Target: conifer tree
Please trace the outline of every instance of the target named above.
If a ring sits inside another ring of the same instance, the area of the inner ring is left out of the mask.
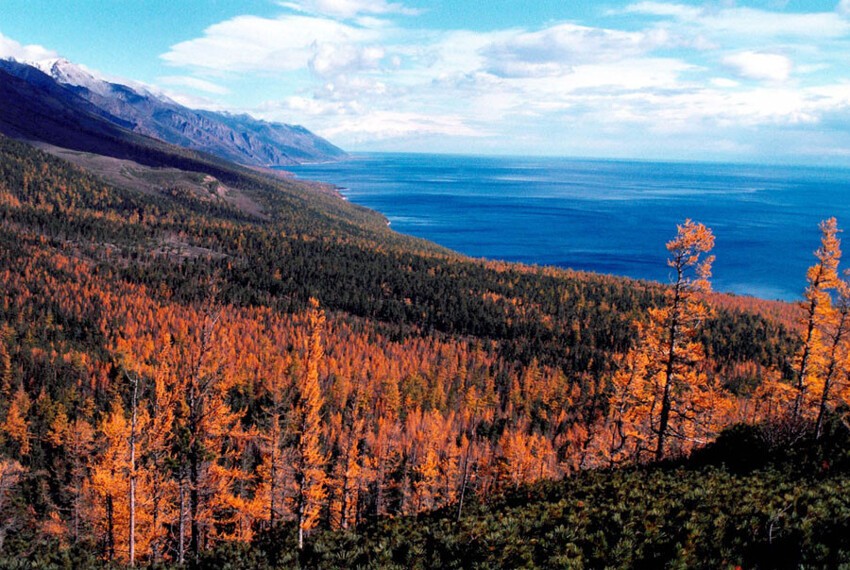
[[[687,381],[686,374],[693,372],[694,364],[703,357],[701,347],[692,341],[697,328],[709,315],[709,310],[703,302],[695,298],[695,293],[709,291],[711,271],[714,256],[706,256],[700,261],[701,254],[711,251],[714,245],[714,236],[709,228],[688,219],[678,229],[677,237],[665,245],[671,255],[667,264],[676,272],[672,292],[668,292],[668,302],[665,308],[652,311],[650,319],[653,334],[663,333],[661,348],[662,393],[657,431],[656,461],[662,459],[668,434],[676,384]],[[660,340],[655,336],[650,342]]]
[[[27,419],[27,415],[31,406],[31,401],[23,387],[19,385],[14,395],[7,411],[5,420],[2,426],[2,430],[5,436],[16,444],[19,455],[24,456],[29,455],[30,451],[31,437],[29,423]]]
[[[670,438],[675,437],[682,442],[704,442],[703,434],[713,431],[711,417],[723,403],[716,398],[716,389],[698,366],[704,358],[702,346],[694,340],[699,327],[712,313],[699,294],[710,292],[711,265],[715,257],[706,255],[714,246],[714,236],[708,227],[687,219],[678,229],[676,237],[665,245],[670,255],[667,264],[674,272],[672,286],[666,291],[666,305],[649,310],[648,323],[639,326],[639,343],[624,360],[624,367],[613,378],[614,390],[610,403],[613,425],[609,426],[612,456],[623,452],[627,437],[632,439],[631,450],[637,460],[645,452],[651,452],[656,460],[661,460],[667,452]]]
[[[264,365],[265,373],[262,384],[268,403],[263,408],[265,427],[258,437],[258,446],[262,458],[257,470],[258,482],[255,499],[259,504],[260,517],[272,526],[280,519],[285,502],[287,459],[285,419],[288,411],[288,391],[291,386],[291,360],[288,355],[277,355],[278,347],[273,347],[268,335],[262,337],[260,344],[260,358]]]
[[[98,538],[104,545],[107,560],[127,560],[129,553],[129,538],[130,508],[129,499],[130,483],[129,444],[131,428],[120,400],[116,398],[113,402],[110,410],[103,418],[98,427],[99,453],[92,468],[91,487],[95,497],[94,511]]]
[[[142,486],[146,491],[146,509],[149,514],[149,528],[147,534],[151,560],[155,563],[160,563],[164,552],[167,535],[166,525],[174,522],[177,499],[176,484],[172,477],[172,463],[174,459],[172,447],[174,441],[173,426],[175,415],[175,406],[178,400],[177,384],[172,374],[168,354],[164,353],[160,361],[160,368],[155,373],[151,395],[144,403],[143,416],[145,420],[141,422],[145,427],[141,432],[141,452],[143,467],[141,474]],[[170,350],[170,339],[166,339],[164,352]]]
[[[841,254],[837,222],[834,217],[820,222],[821,238],[821,246],[814,252],[818,262],[809,268],[807,274],[808,285],[805,292],[804,308],[805,312],[803,344],[797,362],[795,385],[796,392],[792,413],[794,424],[799,423],[806,411],[806,402],[811,384],[817,381],[820,360],[823,355],[823,342],[821,326],[825,314],[830,311],[831,301],[829,291],[839,286],[838,266]]]
[[[303,549],[304,535],[317,525],[320,508],[326,495],[326,475],[324,470],[326,459],[320,443],[321,425],[321,411],[323,400],[319,382],[319,366],[323,357],[322,335],[325,322],[325,315],[319,307],[318,300],[310,298],[309,323],[310,333],[308,343],[306,369],[298,384],[290,422],[295,441],[293,464],[295,487],[293,502],[298,525],[298,548]]]
[[[815,430],[816,439],[821,438],[829,405],[832,399],[836,382],[847,365],[848,353],[847,340],[850,333],[850,284],[845,280],[839,280],[836,287],[836,300],[825,313],[825,334],[826,348],[825,366],[821,373],[820,383],[820,394],[818,398],[818,409]]]

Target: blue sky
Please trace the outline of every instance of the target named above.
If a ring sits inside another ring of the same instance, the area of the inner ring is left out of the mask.
[[[686,160],[713,160],[850,165],[850,0],[673,1],[459,0],[210,0],[0,0],[0,55],[32,60],[60,55],[110,77],[131,79],[150,85],[191,106],[250,113],[264,119],[302,124],[347,149],[492,154],[528,154]]]

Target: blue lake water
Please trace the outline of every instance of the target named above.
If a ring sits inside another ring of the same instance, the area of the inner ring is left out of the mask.
[[[289,167],[298,177],[334,183],[350,201],[382,212],[397,231],[424,238],[471,256],[571,268],[668,282],[665,243],[676,234],[676,224],[689,217],[713,228],[716,239],[713,285],[716,290],[773,299],[798,300],[805,286],[805,273],[819,244],[818,221],[836,215],[840,228],[850,223],[850,170],[837,169],[693,163],[663,163],[542,158],[492,157],[372,153],[358,154],[343,162]]]

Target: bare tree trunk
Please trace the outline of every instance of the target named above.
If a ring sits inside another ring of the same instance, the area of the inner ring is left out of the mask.
[[[299,551],[303,550],[304,533],[305,511],[305,505],[304,501],[302,497],[298,505],[298,547]]]
[[[106,500],[107,528],[107,557],[109,561],[114,560],[115,554],[114,523],[114,505],[112,495],[107,495]]]

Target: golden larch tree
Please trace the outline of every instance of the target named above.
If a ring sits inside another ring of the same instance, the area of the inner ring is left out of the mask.
[[[830,291],[839,285],[838,266],[841,254],[837,221],[834,217],[820,222],[821,238],[821,246],[814,252],[818,262],[809,268],[807,274],[808,283],[804,296],[804,305],[805,313],[803,342],[797,360],[795,387],[796,391],[792,413],[792,418],[795,423],[800,421],[805,414],[811,385],[817,381],[824,349],[821,326],[825,315],[829,313],[831,304]]]
[[[826,355],[819,380],[818,410],[815,428],[815,436],[818,440],[823,433],[825,419],[830,405],[835,395],[835,386],[847,369],[848,349],[847,342],[850,335],[850,283],[844,280],[839,280],[836,287],[836,299],[825,311],[824,320],[824,335]]]
[[[716,427],[713,420],[726,404],[718,389],[699,367],[705,356],[702,346],[695,339],[700,326],[712,314],[702,295],[710,291],[711,266],[715,257],[708,254],[714,246],[714,236],[709,228],[689,219],[677,227],[677,236],[665,245],[670,255],[667,264],[674,271],[672,284],[666,292],[666,303],[661,307],[650,309],[647,323],[639,325],[639,341],[613,378],[613,391],[610,403],[613,424],[608,426],[611,459],[626,454],[640,460],[644,453],[652,453],[655,460],[664,459],[672,437],[679,443],[676,451],[685,452],[695,443],[705,442]]]
[[[322,342],[322,334],[325,323],[325,316],[319,305],[318,300],[311,298],[308,318],[310,333],[308,343],[306,369],[298,384],[292,410],[290,424],[294,436],[295,446],[292,465],[295,485],[293,500],[293,504],[298,524],[298,548],[303,549],[304,535],[317,525],[320,511],[327,493],[325,468],[326,458],[321,445],[320,436],[322,432],[321,419],[321,411],[323,400],[319,382],[319,367],[324,354]]]

